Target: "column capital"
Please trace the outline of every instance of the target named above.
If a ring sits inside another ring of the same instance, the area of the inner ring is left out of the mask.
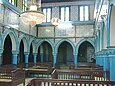
[[[74,56],[79,54],[77,53],[73,53]]]
[[[37,53],[33,53],[33,55],[37,55]]]
[[[56,53],[52,53],[53,56],[58,54]]]
[[[12,54],[18,54],[20,52],[18,51],[14,51],[13,49]]]
[[[25,55],[29,55],[29,52],[24,52]]]

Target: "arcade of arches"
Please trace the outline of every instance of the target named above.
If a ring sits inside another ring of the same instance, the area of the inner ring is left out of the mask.
[[[36,63],[37,62],[47,62],[52,64],[53,66],[54,64],[54,60],[55,60],[53,53],[54,53],[53,48],[54,48],[56,47],[52,47],[50,43],[46,41],[44,41],[38,46],[37,53],[34,52],[34,43],[32,42],[31,41],[30,48],[29,52],[25,52],[25,43],[24,39],[21,39],[20,43],[19,44],[19,49],[17,54],[17,58],[16,62],[14,62],[15,60],[13,56],[14,56],[12,52],[12,45],[13,47],[11,37],[10,35],[7,35],[6,39],[5,37],[4,45],[4,49],[2,59],[3,57],[2,61],[2,65],[9,64],[16,64],[32,62]],[[74,47],[67,41],[64,41],[57,46],[59,46],[57,50],[56,58],[56,62],[55,64],[58,65],[68,65],[66,66],[73,64],[75,64],[75,58],[74,54],[76,51],[75,52],[73,48],[76,48]],[[90,42],[86,41],[83,41],[78,48],[77,61],[78,62],[93,62],[92,59],[93,58],[95,59],[94,53],[95,55],[95,50],[93,46]]]

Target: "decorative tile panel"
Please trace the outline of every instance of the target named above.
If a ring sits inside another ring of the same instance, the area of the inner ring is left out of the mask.
[[[38,37],[54,37],[54,28],[52,27],[39,27],[38,30]]]
[[[4,12],[4,8],[3,5],[0,4],[0,23],[3,23],[3,18],[4,14],[3,16]]]
[[[93,25],[77,25],[76,28],[76,37],[86,37],[93,36],[94,28],[93,30]]]

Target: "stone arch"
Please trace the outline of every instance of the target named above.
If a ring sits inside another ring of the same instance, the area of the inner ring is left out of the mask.
[[[36,49],[37,51],[36,47],[36,43],[34,38],[31,38],[29,44],[29,50],[30,52],[31,43],[33,48],[33,53],[37,53]]]
[[[68,39],[64,40],[66,39],[62,39],[59,41],[58,42],[55,46],[55,52],[56,54],[61,43],[66,42],[67,42],[72,46],[73,54],[75,54],[75,46],[71,40]]]
[[[24,52],[28,52],[29,41],[28,40],[26,36],[24,35],[22,35],[19,40],[19,45],[18,49],[19,49],[21,41],[22,40],[24,44]]]
[[[94,62],[95,58],[95,51],[94,42],[92,40],[84,39],[79,41],[76,49],[78,49],[76,51],[78,52],[76,52],[78,56],[78,62]]]
[[[54,47],[53,43],[49,40],[47,39],[43,39],[45,40],[40,40],[37,45],[37,52],[39,47],[43,42],[47,41],[45,42],[48,42],[51,46],[53,53],[54,51]]]
[[[4,47],[4,43],[7,36],[9,35],[11,39],[13,47],[12,45],[12,51],[18,51],[18,48],[19,44],[17,35],[12,31],[9,31],[8,34],[7,32],[3,38],[2,49]]]
[[[88,39],[83,39],[79,41],[76,46],[76,53],[78,53],[78,50],[81,44],[86,41],[90,43],[91,43],[91,44],[95,49],[95,45],[93,41]]]

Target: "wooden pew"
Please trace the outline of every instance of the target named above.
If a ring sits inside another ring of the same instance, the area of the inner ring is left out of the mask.
[[[71,79],[87,80],[91,80],[104,81],[109,81],[110,80],[110,76],[109,71],[97,70],[64,70],[60,69],[62,70],[58,69],[55,69],[52,73],[52,78],[55,79],[72,80]]]
[[[86,80],[65,80],[51,79],[35,79],[31,80],[29,84],[26,86],[115,86],[115,81],[100,81]]]
[[[26,64],[27,66],[22,69],[24,69],[26,73],[26,77],[29,77],[34,78],[32,77],[36,78],[34,77],[39,78],[51,78],[51,74],[53,70],[52,66],[50,64],[46,63],[35,63],[37,64],[31,63]]]
[[[23,86],[25,86],[25,73],[22,69],[18,68],[2,68],[1,66],[0,71],[0,86],[16,86],[23,83]]]

